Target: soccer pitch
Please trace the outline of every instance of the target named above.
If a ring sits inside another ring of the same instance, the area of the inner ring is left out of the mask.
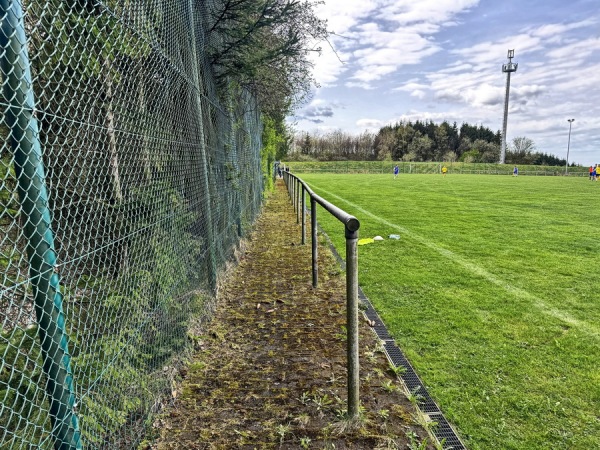
[[[600,449],[600,219],[600,185],[585,178],[472,175],[400,175],[396,180],[390,175],[298,174],[319,194],[361,220],[360,238],[381,235],[387,240],[359,247],[359,283],[449,420],[456,426],[468,449]],[[344,242],[343,227],[321,209],[318,220],[343,256]],[[400,240],[386,239],[391,234],[400,234]]]

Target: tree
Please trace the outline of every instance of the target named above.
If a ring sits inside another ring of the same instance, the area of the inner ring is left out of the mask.
[[[526,137],[515,137],[510,145],[506,155],[506,162],[512,164],[531,164],[535,157],[533,153],[535,150],[535,143],[530,139]]]
[[[312,0],[216,0],[216,5],[209,13],[207,33],[209,60],[215,71],[216,78],[222,85],[232,80],[256,95],[259,101],[262,112],[271,116],[275,113],[288,112],[303,102],[309,94],[314,79],[311,73],[312,66],[308,59],[309,51],[319,51],[315,44],[326,39],[328,34],[324,22],[315,15],[314,8],[316,3]]]
[[[304,139],[302,140],[300,145],[301,153],[307,155],[311,153],[312,143],[311,144],[311,139],[309,133],[306,133]]]
[[[454,151],[450,151],[446,153],[443,158],[443,161],[448,162],[455,162],[457,159],[457,155]]]
[[[421,135],[421,133],[417,132],[414,138],[409,145],[408,149],[408,153],[415,155],[412,161],[425,161],[428,159],[427,156],[430,152],[433,145],[433,141],[427,136]]]
[[[477,139],[473,144],[473,148],[478,151],[479,155],[479,160],[475,162],[490,163],[496,163],[499,159],[501,150],[499,145],[497,144],[480,139]]]

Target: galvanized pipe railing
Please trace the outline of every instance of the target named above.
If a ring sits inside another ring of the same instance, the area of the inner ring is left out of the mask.
[[[346,273],[347,325],[347,361],[348,383],[348,416],[353,419],[359,416],[359,369],[358,324],[358,232],[360,225],[358,219],[314,193],[310,187],[302,180],[288,171],[283,171],[283,177],[294,206],[297,218],[301,217],[302,225],[302,244],[305,244],[306,219],[305,196],[307,192],[310,197],[311,207],[312,278],[313,288],[318,288],[318,266],[317,261],[318,257],[317,224],[317,203],[337,219],[344,224],[346,243]]]

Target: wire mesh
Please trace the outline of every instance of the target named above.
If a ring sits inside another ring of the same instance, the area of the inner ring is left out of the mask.
[[[2,0],[0,16],[5,41],[19,44],[17,36],[6,29],[10,15],[21,9],[25,40],[19,43],[24,51],[8,62],[7,44],[3,45],[0,108],[0,402],[0,448],[136,448],[150,417],[170,395],[175,361],[187,348],[186,332],[193,319],[207,314],[218,273],[260,210],[263,188],[260,159],[262,127],[257,103],[249,93],[233,87],[217,90],[206,50],[210,39],[220,39],[206,30],[213,2],[185,0],[106,0],[102,1]],[[19,104],[10,87],[18,68],[32,73],[17,80],[18,89],[31,89],[35,105]],[[28,176],[19,157],[38,144],[42,161],[35,174]],[[69,421],[69,443],[57,431],[66,413],[78,419]],[[69,394],[54,405],[57,384]],[[34,219],[25,206],[27,199],[41,219]],[[39,243],[30,229],[44,227]],[[62,377],[51,371],[52,363],[59,367]],[[40,268],[33,265],[36,253],[42,261]],[[30,197],[37,182],[42,192]],[[45,339],[57,341],[44,347]]]

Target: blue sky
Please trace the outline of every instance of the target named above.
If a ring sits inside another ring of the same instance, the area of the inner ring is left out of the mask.
[[[320,131],[339,129],[353,133],[378,129],[383,125],[403,120],[427,120],[479,124],[496,131],[502,128],[506,75],[501,70],[509,49],[514,49],[518,70],[511,78],[507,141],[519,135],[534,140],[537,150],[566,158],[569,127],[567,119],[574,118],[571,135],[569,161],[585,165],[600,163],[600,2],[596,0],[559,1],[555,0],[326,0],[317,9],[318,15],[328,21],[328,29],[336,34],[329,39],[338,56],[324,43],[322,55],[314,57],[314,73],[319,85],[311,101],[297,112],[293,119],[297,130]]]

